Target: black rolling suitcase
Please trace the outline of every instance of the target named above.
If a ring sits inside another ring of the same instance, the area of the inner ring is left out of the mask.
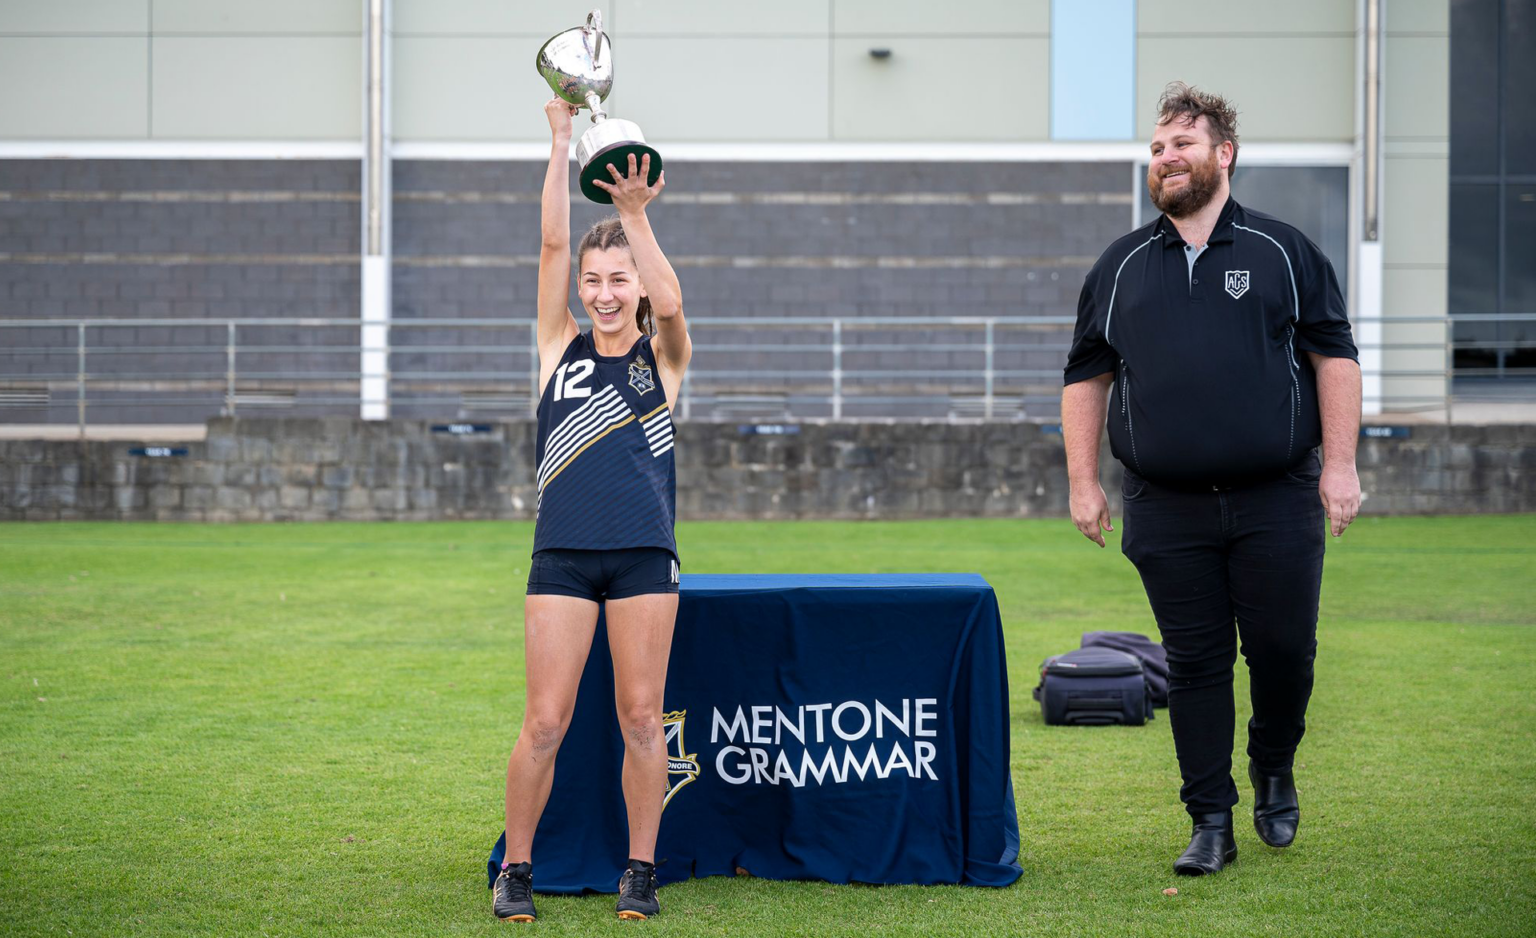
[[[1154,707],[1166,707],[1168,703],[1169,681],[1169,668],[1166,653],[1161,643],[1137,632],[1095,631],[1082,634],[1081,647],[1106,647],[1131,654],[1141,661]]]
[[[1153,718],[1152,699],[1141,661],[1132,654],[1102,647],[1085,647],[1047,658],[1041,665],[1041,682],[1034,692],[1035,699],[1040,702],[1045,723],[1049,725],[1103,725],[1110,724],[1141,725]]]

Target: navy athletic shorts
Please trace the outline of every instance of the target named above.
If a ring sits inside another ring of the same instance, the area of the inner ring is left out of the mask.
[[[645,547],[639,548],[608,550],[546,549],[533,554],[527,589],[529,595],[565,595],[599,602],[649,594],[676,594],[679,588],[679,565],[671,552],[663,548]]]

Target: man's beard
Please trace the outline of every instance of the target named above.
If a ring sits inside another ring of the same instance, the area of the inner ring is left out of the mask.
[[[1183,218],[1195,214],[1208,205],[1219,191],[1222,170],[1215,159],[1207,159],[1198,163],[1190,163],[1186,184],[1174,190],[1165,190],[1163,177],[1149,175],[1148,188],[1151,201],[1157,209],[1172,218]]]

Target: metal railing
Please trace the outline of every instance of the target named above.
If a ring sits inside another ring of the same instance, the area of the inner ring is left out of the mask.
[[[457,421],[528,416],[537,405],[536,323],[530,319],[404,319],[391,322],[384,401],[365,401],[360,363],[362,323],[340,318],[267,318],[204,320],[172,319],[15,320],[0,322],[0,424],[76,424],[82,433],[94,423],[198,423],[218,415],[357,416],[366,403],[382,403],[393,416]],[[677,406],[682,418],[726,421],[823,419],[1058,420],[1061,375],[1075,316],[941,317],[700,317],[689,320],[695,355]],[[1395,317],[1355,323],[1359,333],[1423,334],[1418,341],[1361,342],[1368,403],[1389,412],[1451,412],[1453,366],[1457,351],[1531,352],[1533,339],[1456,342],[1453,324],[1492,321],[1536,324],[1533,316]],[[1536,388],[1536,368],[1510,371]],[[1385,358],[1419,360],[1391,368],[1380,367]],[[1371,378],[1381,379],[1373,401]]]

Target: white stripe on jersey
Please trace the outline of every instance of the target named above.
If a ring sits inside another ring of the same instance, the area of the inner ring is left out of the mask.
[[[648,443],[654,454],[657,449],[669,443],[673,442],[673,436],[670,430],[663,430],[652,436],[648,434]]]
[[[538,473],[537,485],[541,491],[550,475],[584,446],[617,424],[633,419],[633,414],[615,389],[610,385],[568,416],[550,437]]]
[[[539,469],[539,485],[543,484],[554,469],[595,435],[619,419],[632,419],[632,414],[615,391],[610,396],[596,396],[571,417],[581,417],[573,423],[569,420],[562,423],[559,439],[552,438],[546,445],[545,454]]]
[[[546,454],[557,445],[563,434],[568,433],[574,425],[590,414],[591,408],[600,407],[613,398],[618,396],[618,391],[611,385],[607,385],[600,391],[584,404],[574,410],[557,426],[550,433],[546,441]]]
[[[674,440],[672,425],[670,419],[670,412],[667,408],[663,407],[641,422],[645,432],[653,457],[659,457],[672,448]]]
[[[631,412],[621,399],[616,397],[593,409],[557,441],[546,445],[545,457],[540,467],[540,475],[547,475],[552,468],[591,439],[594,431],[608,426],[618,419],[633,419]]]

